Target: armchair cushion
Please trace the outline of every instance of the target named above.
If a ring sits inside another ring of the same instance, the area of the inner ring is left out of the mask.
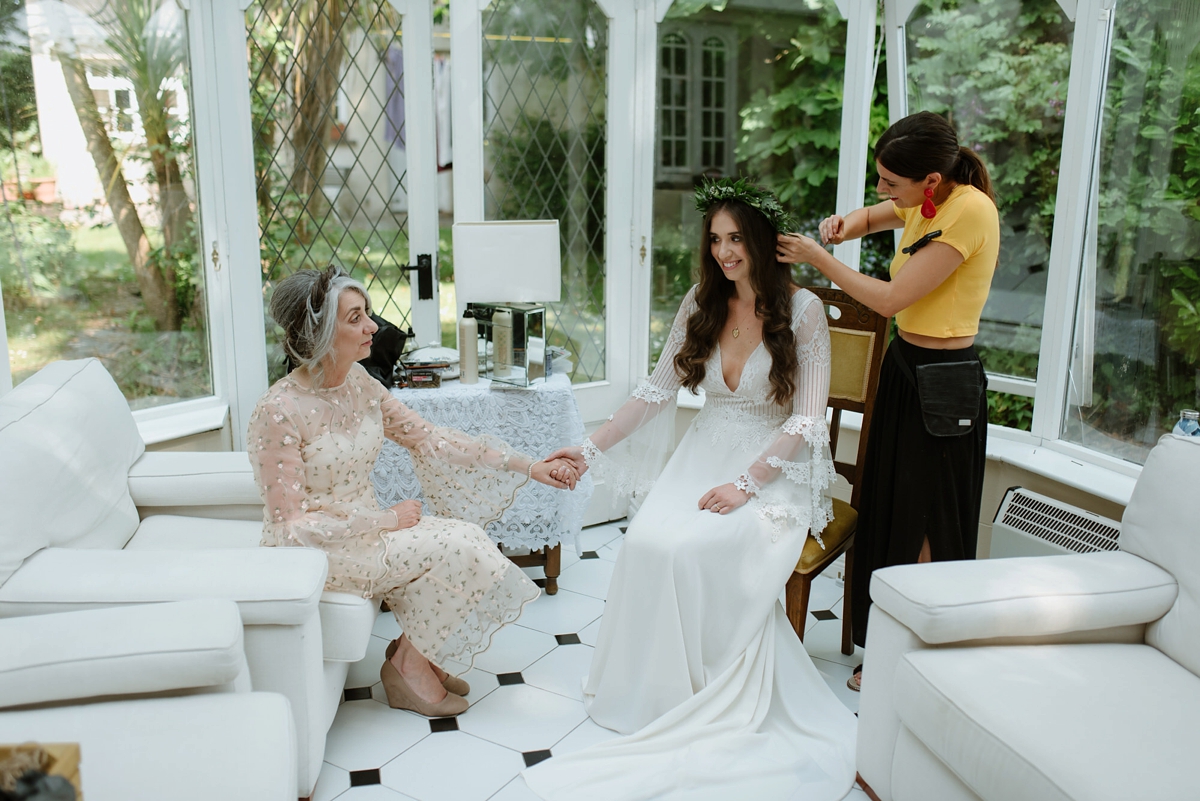
[[[1197,478],[1200,474],[1200,438],[1167,435],[1162,437],[1150,453],[1122,518],[1120,542],[1122,550],[1135,554],[1171,572],[1180,582],[1179,595],[1172,608],[1147,629],[1146,641],[1164,652],[1196,674],[1200,675],[1200,581],[1200,525],[1197,521],[1195,498]]]
[[[229,520],[175,515],[152,515],[143,520],[136,533],[125,547],[126,551],[207,550],[215,549],[258,548],[261,542],[263,526],[262,521]]]
[[[128,473],[128,490],[135,504],[142,507],[261,505],[261,499],[246,451],[232,452],[147,452],[133,464]]]
[[[136,534],[126,547],[126,551],[170,551],[221,548],[255,548],[260,545],[262,522],[223,520],[165,515],[155,515],[145,519]],[[344,593],[324,592],[320,598],[319,609],[322,632],[322,653],[325,660],[340,662],[356,662],[364,657],[378,610],[372,600]]]
[[[79,742],[84,798],[88,801],[186,801],[294,801],[298,797],[295,735],[287,698],[273,693],[235,693],[118,701],[0,713],[0,742]]]
[[[97,359],[52,363],[0,398],[0,508],[4,509],[5,521],[0,530],[0,586],[18,569],[24,560],[41,549],[52,546],[83,548],[121,548],[138,527],[138,515],[127,486],[127,471],[145,449],[124,396]]]
[[[257,548],[193,551],[184,558],[171,551],[117,551],[50,548],[35,554],[0,590],[0,617],[41,614],[99,607],[216,597],[237,601],[244,624],[300,625],[316,614],[329,563],[323,553],[307,548]]]
[[[32,616],[0,620],[0,639],[6,646],[0,650],[0,698],[5,707],[109,695],[124,695],[228,684],[235,681],[244,668],[241,619],[236,605],[230,601],[208,599],[169,603]]]
[[[1093,801],[1163,800],[1191,797],[1196,789],[1192,761],[1200,743],[1193,712],[1200,707],[1200,680],[1153,647],[1127,644],[1079,644],[919,650],[909,653],[898,662],[892,690],[900,721],[981,798]]]
[[[1152,622],[1162,616],[1175,602],[1178,587],[1172,574],[1129,553],[1094,553],[1057,556],[945,562],[890,567],[873,573],[870,586],[872,601],[915,633],[924,643],[939,644],[1005,637],[1031,637]]]

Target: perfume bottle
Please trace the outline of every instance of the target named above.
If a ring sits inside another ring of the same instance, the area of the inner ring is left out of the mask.
[[[460,384],[474,384],[478,382],[478,325],[471,310],[466,310],[463,315],[458,328],[459,368],[460,366]]]

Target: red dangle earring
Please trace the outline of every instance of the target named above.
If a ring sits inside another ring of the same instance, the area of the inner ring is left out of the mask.
[[[925,188],[924,193],[926,199],[923,203],[920,210],[923,217],[927,219],[931,219],[935,217],[937,210],[932,200],[934,192],[933,188]]]

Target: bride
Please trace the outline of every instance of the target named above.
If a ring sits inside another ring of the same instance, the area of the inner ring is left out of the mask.
[[[834,801],[848,794],[854,780],[855,718],[824,683],[777,601],[809,535],[818,537],[833,513],[826,491],[834,480],[825,416],[830,368],[829,337],[822,303],[792,282],[789,266],[775,260],[776,234],[794,226],[773,195],[745,181],[722,180],[697,191],[697,208],[705,214],[700,279],[683,300],[655,372],[618,411],[580,447],[563,449],[547,458],[565,457],[644,498],[629,527],[613,575],[583,701],[597,724],[626,735],[580,752],[547,760],[523,772],[528,784],[540,797],[573,801],[664,798]],[[678,387],[705,390],[705,404],[660,475],[653,475],[669,445]]]

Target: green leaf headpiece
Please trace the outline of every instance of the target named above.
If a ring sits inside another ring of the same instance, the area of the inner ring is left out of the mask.
[[[754,208],[764,215],[779,233],[794,231],[798,226],[793,216],[785,210],[776,196],[771,192],[751,182],[745,178],[724,178],[715,180],[707,179],[695,192],[695,208],[705,215],[716,202],[728,200],[738,200]]]

